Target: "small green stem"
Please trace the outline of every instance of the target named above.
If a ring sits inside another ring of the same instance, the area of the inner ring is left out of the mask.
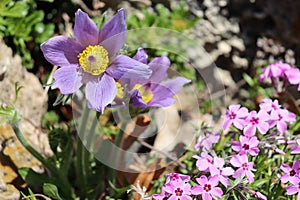
[[[77,139],[77,163],[78,177],[80,182],[81,188],[81,199],[84,199],[84,192],[86,192],[87,183],[87,179],[88,165],[89,165],[88,160],[88,153],[86,149],[83,144],[83,142],[79,136]],[[85,107],[83,113],[81,121],[81,124],[79,124],[79,131],[78,135],[82,135],[85,133],[87,121],[88,121],[89,113],[89,109]]]
[[[11,125],[14,131],[16,136],[22,145],[38,160],[48,169],[56,176],[58,177],[62,185],[61,186],[62,191],[64,195],[64,196],[68,197],[73,196],[71,187],[66,178],[56,167],[57,166],[53,165],[41,156],[28,142],[22,133],[18,126],[18,124],[13,123],[9,124]]]

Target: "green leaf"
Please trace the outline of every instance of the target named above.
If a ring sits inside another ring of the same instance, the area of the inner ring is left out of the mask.
[[[44,194],[45,194],[50,197],[57,200],[62,200],[62,199],[59,194],[58,191],[57,187],[55,185],[48,183],[44,183],[43,186],[43,190]]]
[[[18,168],[18,172],[22,178],[25,182],[32,186],[38,186],[42,187],[45,182],[49,182],[51,180],[47,177],[46,177],[42,174],[37,173],[30,168],[26,167],[24,167],[19,169]]]
[[[7,4],[7,1],[3,4],[3,3],[0,4],[0,15],[3,16],[9,17],[20,18],[26,16],[28,12],[29,8],[29,7],[25,1],[19,1],[12,3]],[[3,5],[5,4],[6,2],[6,5]]]

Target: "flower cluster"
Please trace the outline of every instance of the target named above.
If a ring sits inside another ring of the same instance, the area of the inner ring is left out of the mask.
[[[252,183],[255,179],[255,171],[253,158],[257,156],[261,150],[260,147],[268,147],[276,153],[285,153],[276,146],[285,142],[282,135],[287,129],[288,123],[295,121],[296,116],[279,104],[278,100],[264,99],[259,106],[261,110],[255,111],[250,111],[246,108],[239,105],[230,105],[224,116],[223,129],[227,129],[232,126],[241,133],[238,137],[238,141],[234,140],[230,142],[231,148],[237,154],[232,154],[226,158],[218,157],[213,148],[220,140],[220,132],[207,132],[204,136],[200,137],[200,141],[195,145],[195,149],[201,153],[192,157],[196,159],[196,166],[199,172],[195,181],[196,185],[191,186],[189,176],[175,173],[167,175],[167,179],[166,183],[162,189],[162,193],[153,195],[153,199],[191,199],[196,196],[200,196],[205,200],[210,200],[214,198],[222,198],[223,194],[222,188],[226,188],[233,187],[229,180],[235,180],[239,178],[245,183]],[[281,170],[286,174],[281,177],[283,183],[289,182],[292,184],[287,187],[287,194],[297,194],[300,196],[298,187],[300,182],[300,161],[295,161],[292,167],[286,164],[281,165]],[[264,200],[268,199],[261,193],[244,186],[239,188],[259,199]],[[298,141],[289,141],[295,144],[292,147],[293,151],[300,152],[300,142]],[[258,140],[261,135],[267,135],[266,140]]]
[[[115,16],[111,19],[99,30],[94,22],[89,18],[87,14],[80,10],[75,13],[74,39],[66,36],[55,36],[42,44],[41,49],[45,58],[52,64],[60,67],[54,74],[54,82],[51,89],[58,88],[63,95],[71,94],[78,90],[85,83],[85,91],[88,107],[102,113],[106,107],[111,105],[114,101],[118,104],[123,104],[122,100],[125,92],[132,97],[134,105],[142,108],[154,106],[169,106],[175,102],[173,97],[189,80],[182,77],[177,77],[173,79],[162,82],[161,81],[167,77],[167,70],[170,65],[169,59],[165,56],[155,58],[149,63],[147,63],[147,55],[143,49],[139,49],[135,57],[131,58],[127,56],[117,54],[124,44],[126,39],[126,19],[124,9],[120,9]],[[125,91],[127,84],[129,85],[129,91]]]
[[[282,175],[280,179],[282,183],[286,183],[289,182],[290,184],[290,185],[286,187],[286,190],[288,195],[292,195],[297,194],[299,200],[300,198],[300,187],[299,189],[300,181],[300,162],[299,160],[295,160],[292,166],[292,167],[287,164],[282,164],[280,168],[285,174],[283,176]]]
[[[278,91],[278,80],[282,78],[283,82],[287,82],[291,84],[292,85],[298,85],[298,91],[300,91],[300,70],[297,68],[293,67],[286,63],[281,62],[277,62],[269,65],[261,71],[264,72],[259,76],[259,80],[262,82],[263,81],[267,78],[270,78],[275,89]]]

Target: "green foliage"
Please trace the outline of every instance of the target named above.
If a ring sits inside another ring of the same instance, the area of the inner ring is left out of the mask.
[[[147,9],[147,8],[142,9],[143,17],[141,20],[138,16],[139,15],[134,14],[128,17],[127,21],[128,29],[132,29],[148,27],[158,27],[170,29],[178,31],[183,31],[190,28],[194,26],[195,24],[199,19],[199,18],[192,16],[190,12],[186,7],[186,5],[184,1],[183,1],[179,3],[178,7],[172,8],[171,12],[168,8],[165,7],[161,4],[159,4],[155,7],[156,13],[150,13]]]
[[[2,0],[0,3],[0,37],[12,37],[14,43],[16,47],[16,52],[21,56],[23,64],[28,68],[33,68],[33,62],[29,51],[26,44],[33,41],[36,48],[43,42],[49,38],[53,34],[54,30],[54,24],[43,24],[44,12],[40,10],[36,10],[37,6],[35,0],[19,0],[15,1],[7,0]],[[49,2],[53,2],[53,0],[43,0]]]
[[[59,116],[53,111],[48,111],[50,112],[46,112],[43,117],[42,120],[42,126],[45,127],[53,126],[59,122]]]
[[[57,187],[55,185],[48,183],[44,183],[43,188],[43,192],[47,195],[55,200],[62,200],[62,199],[59,194],[58,191]]]

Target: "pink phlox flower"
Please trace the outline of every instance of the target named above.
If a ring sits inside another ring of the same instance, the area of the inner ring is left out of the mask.
[[[223,167],[225,163],[224,158],[214,157],[213,165],[210,166],[209,169],[211,176],[218,176],[219,181],[226,187],[230,185],[229,181],[228,180],[228,176],[229,176],[233,175],[234,171],[231,167]]]
[[[294,113],[287,111],[289,110],[283,109],[278,109],[278,110],[271,112],[269,123],[270,127],[271,128],[275,126],[276,126],[277,130],[281,133],[285,132],[287,129],[287,123],[291,122],[295,122],[296,120],[296,116]]]
[[[191,193],[191,187],[189,183],[185,183],[184,181],[172,181],[165,185],[165,192],[169,193],[170,195],[168,199],[169,200],[192,200],[192,197],[190,197]]]
[[[260,151],[258,147],[259,141],[256,136],[250,137],[245,136],[241,135],[239,138],[240,142],[236,141],[232,142],[232,149],[235,151],[239,152],[239,154],[245,154],[249,153],[250,155],[254,156],[258,155],[259,151]]]
[[[295,85],[299,84],[298,89],[299,92],[300,88],[300,70],[297,68],[292,68],[288,70],[285,73],[286,76],[290,84]]]
[[[249,114],[249,115],[246,120],[248,124],[245,127],[243,131],[244,135],[248,136],[249,137],[254,136],[256,132],[256,129],[258,129],[261,134],[267,134],[265,133],[269,130],[269,126],[268,121],[270,118],[269,114],[265,111],[264,110],[260,110],[258,113],[255,111],[251,111]]]
[[[256,192],[255,195],[256,198],[260,200],[267,200],[267,197],[261,193],[260,192]]]
[[[299,176],[300,170],[300,161],[296,160],[293,164],[291,168],[288,164],[282,164],[280,167],[280,168],[285,174],[280,178],[281,182],[286,183],[292,179],[290,178],[296,177],[294,176]]]
[[[262,69],[262,73],[259,77],[259,79],[261,82],[265,80],[263,79],[270,78],[276,78],[283,77],[285,76],[285,72],[291,68],[291,66],[289,64],[281,62],[275,62],[277,63],[273,63],[267,66],[266,68]]]
[[[210,155],[206,154],[199,156],[198,155],[194,155],[193,158],[197,159],[196,164],[196,165],[200,171],[207,172],[210,166],[213,165],[213,159]]]
[[[248,109],[244,107],[240,107],[242,106],[238,104],[236,105],[230,105],[228,109],[227,108],[226,113],[224,117],[225,119],[223,123],[222,127],[224,130],[231,126],[232,124],[237,128],[241,130],[242,130],[245,125],[245,120],[248,114]]]
[[[218,132],[213,132],[211,133],[202,139],[195,145],[195,148],[198,152],[200,149],[200,147],[203,147],[203,150],[208,151],[212,149],[213,144],[215,144],[219,142],[220,137],[220,133]]]
[[[165,191],[165,186],[162,187],[162,192],[159,194],[153,194],[152,196],[154,200],[162,200],[166,199],[171,195],[169,193]]]
[[[177,181],[181,181],[186,182],[190,181],[190,177],[189,175],[185,175],[177,173],[169,173],[171,174],[167,174],[166,177],[166,184],[170,182]]]
[[[300,199],[300,178],[296,176],[295,176],[291,178],[290,181],[293,184],[291,185],[286,187],[287,195],[293,195],[297,194],[297,199]]]
[[[192,189],[192,194],[197,195],[201,194],[203,200],[212,200],[212,197],[222,198],[223,192],[221,188],[219,187],[215,187],[218,185],[219,181],[218,176],[212,176],[208,178],[206,176],[202,175],[201,177],[196,179],[196,180],[199,185],[194,186]]]
[[[277,110],[281,108],[282,106],[279,104],[277,99],[276,98],[273,102],[272,99],[266,98],[264,100],[263,98],[263,103],[262,103],[259,105],[260,109],[265,110],[267,112],[272,112]]]
[[[254,163],[252,162],[248,162],[248,158],[246,154],[240,155],[239,154],[234,156],[233,156],[230,161],[230,162],[233,166],[238,168],[233,175],[234,178],[236,178],[239,176],[241,176],[242,179],[245,175],[248,179],[250,184],[251,183],[254,181],[254,175],[252,172],[252,171],[256,171],[253,167]]]
[[[290,148],[292,149],[291,154],[300,154],[300,139],[296,139],[296,145],[294,145]]]

